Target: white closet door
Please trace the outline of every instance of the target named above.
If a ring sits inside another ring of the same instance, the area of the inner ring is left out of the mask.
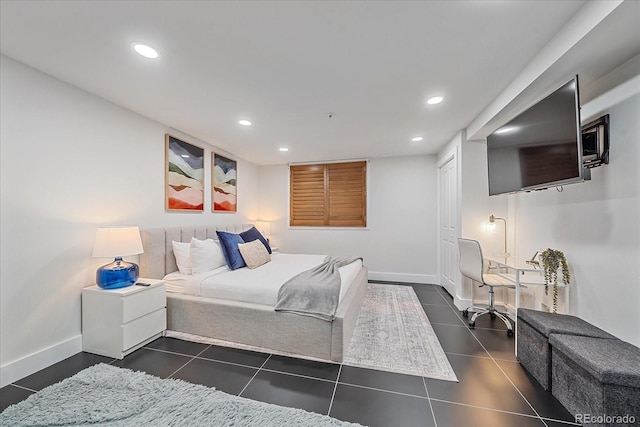
[[[440,196],[439,204],[440,210],[439,215],[440,231],[439,229],[440,247],[440,284],[452,295],[456,295],[456,278],[458,274],[457,251],[457,239],[458,235],[457,224],[458,211],[457,200],[457,168],[456,157],[454,156],[439,168]]]

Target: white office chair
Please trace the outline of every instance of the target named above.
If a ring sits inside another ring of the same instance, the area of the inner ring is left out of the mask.
[[[469,311],[475,312],[469,322],[469,327],[474,327],[477,318],[485,314],[489,314],[493,318],[498,317],[506,324],[508,337],[513,335],[513,329],[511,324],[507,317],[495,309],[494,300],[494,287],[502,287],[515,288],[512,282],[496,274],[489,274],[484,272],[484,260],[481,247],[478,241],[463,238],[459,238],[458,242],[460,257],[460,262],[459,267],[462,275],[469,278],[474,281],[479,283],[479,287],[489,286],[489,307],[470,307],[462,312],[464,317],[468,317]]]

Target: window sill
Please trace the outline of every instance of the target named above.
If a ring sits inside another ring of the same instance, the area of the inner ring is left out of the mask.
[[[334,231],[369,231],[369,227],[352,227],[346,226],[342,227],[338,226],[288,226],[288,230],[316,230],[329,231],[327,230]]]

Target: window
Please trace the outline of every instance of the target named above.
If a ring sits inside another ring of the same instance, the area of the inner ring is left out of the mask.
[[[366,227],[366,161],[357,162],[302,165],[290,166],[290,226],[339,226]]]

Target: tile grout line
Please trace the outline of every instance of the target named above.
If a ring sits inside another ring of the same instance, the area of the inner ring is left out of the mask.
[[[425,377],[423,377],[422,380],[427,396],[427,398],[432,415],[434,422],[435,427],[437,427],[437,422],[431,401],[430,396],[429,398],[428,386],[427,388]]]
[[[478,358],[485,359],[489,359],[492,357],[486,356],[481,356],[470,354],[459,353],[453,352],[445,352],[445,354],[448,354],[461,356]],[[504,362],[517,363],[519,362],[517,360],[513,360],[496,358],[494,357],[495,361],[496,360]]]
[[[209,344],[209,346],[201,351],[201,352],[194,356],[188,356],[191,357],[188,361],[181,366],[166,378],[172,378],[175,374],[186,366],[194,360],[201,354],[205,351],[211,346]]]
[[[187,354],[170,351],[166,350],[150,348],[146,348],[146,349],[164,353],[172,354],[191,358],[201,360],[219,363],[248,368],[253,369],[260,369],[256,366],[243,364],[217,359],[206,357],[202,357],[201,354],[205,351],[209,349],[209,347],[214,346],[213,343],[206,348],[195,356]]]
[[[275,370],[273,369],[264,368],[260,370],[267,372],[275,373],[279,374],[297,377],[300,378],[308,379],[326,382],[332,383],[338,380],[329,380],[329,379],[310,376],[289,372]]]
[[[540,419],[540,415],[535,415],[527,414],[516,412],[505,410],[474,405],[458,402],[451,401],[437,398],[430,398],[430,400],[445,403],[462,406],[485,410],[502,413],[526,417],[534,419]]]
[[[269,354],[269,355],[263,363],[256,371],[252,377],[238,394],[237,396],[241,396],[248,386],[258,374],[270,359],[272,355],[273,354]]]
[[[209,345],[209,346],[195,355],[195,356],[191,354],[182,353],[174,351],[167,350],[155,348],[147,347],[143,347],[144,349],[159,352],[176,355],[183,356],[191,358],[193,357],[197,357],[209,348],[212,345]]]
[[[421,399],[425,400],[429,398],[413,394],[400,392],[391,390],[387,390],[373,387],[365,386],[357,384],[349,383],[338,381],[338,384],[343,385],[364,389],[369,390],[382,392],[392,394]]]
[[[330,416],[337,388],[341,373],[343,365],[341,363],[339,369],[339,370],[336,378],[333,392],[331,398],[328,410],[327,415]]]
[[[454,314],[458,319],[462,325],[468,328],[468,324],[467,323],[459,314],[457,308],[451,303],[450,303],[442,292],[439,292],[440,296],[445,302],[449,308],[451,308],[454,313]]]
[[[489,359],[492,358],[497,361],[511,363],[520,363],[516,360],[504,359],[494,357],[484,356],[480,356],[467,354],[451,352],[445,352],[445,354],[449,354],[454,355],[468,357],[485,359]]]
[[[268,355],[261,367],[243,364],[199,356],[209,348],[206,348],[195,356],[182,353],[175,352],[159,349],[148,348],[146,349],[165,353],[178,355],[191,358],[190,362],[195,359],[241,367],[258,370],[303,378],[328,382],[334,382],[334,380],[289,372],[266,368],[263,367],[265,362],[273,355]]]
[[[494,328],[478,327],[474,327],[474,330],[480,330],[495,331],[502,332],[500,331],[505,331],[506,333],[506,329]],[[461,325],[450,323],[434,322],[430,322],[433,324],[443,325],[448,326],[465,327],[467,326],[463,324]]]
[[[17,384],[13,383],[11,383],[6,386],[13,386],[17,388],[18,388],[35,393],[39,392],[36,390],[31,389],[27,387],[21,386]]]
[[[448,307],[450,306],[446,303],[441,304],[435,303],[427,303],[421,302],[420,301],[421,305],[431,306]],[[417,296],[417,293],[416,294]],[[418,297],[419,299],[419,296]]]
[[[257,369],[261,368],[259,366],[242,364],[240,363],[232,362],[224,360],[216,359],[205,357],[197,357],[197,359],[205,361],[218,363],[241,367],[253,369]],[[267,357],[265,361],[269,359],[270,355],[267,355]]]
[[[576,426],[580,427],[583,425],[573,422],[564,420],[556,419],[548,417],[542,417],[543,421],[552,421],[557,423],[561,423],[565,424],[569,426]]]

